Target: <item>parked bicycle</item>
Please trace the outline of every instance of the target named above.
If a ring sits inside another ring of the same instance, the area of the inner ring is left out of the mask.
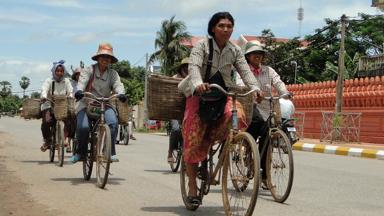
[[[222,191],[223,203],[226,215],[252,215],[256,204],[260,179],[259,153],[257,149],[256,143],[252,136],[248,133],[239,131],[238,126],[238,120],[236,104],[237,98],[246,96],[254,91],[254,89],[244,94],[240,94],[235,92],[228,92],[218,85],[214,84],[209,84],[210,88],[216,88],[232,98],[232,125],[225,143],[220,143],[216,148],[212,146],[209,152],[208,158],[198,165],[197,179],[198,183],[198,196],[202,202],[203,196],[209,193],[211,185],[216,185],[220,184],[220,176],[222,183]],[[188,202],[188,178],[185,163],[182,158],[181,163],[180,181],[182,198],[187,209],[192,210],[196,210],[201,203],[192,203]],[[214,161],[214,156],[218,153],[218,162]]]
[[[264,97],[264,100],[268,100],[270,104],[270,113],[266,125],[263,129],[263,133],[265,138],[263,147],[260,152],[261,160],[266,160],[266,169],[262,172],[266,172],[267,182],[267,187],[270,191],[275,201],[282,203],[287,199],[290,194],[293,182],[294,172],[293,154],[292,153],[291,142],[286,133],[281,128],[281,119],[280,108],[277,104],[279,103],[279,99],[288,96],[289,93],[276,97]]]
[[[124,145],[128,145],[129,143],[130,135],[129,131],[128,126],[127,124],[119,124],[118,133],[119,137],[118,135],[117,143],[118,143],[122,142]]]
[[[106,107],[113,98],[117,97],[117,94],[113,95],[108,98],[101,97],[97,97],[89,92],[84,92],[84,99],[92,101],[92,106],[88,106],[87,110],[87,114],[91,121],[90,128],[90,140],[87,146],[86,154],[83,158],[83,174],[85,180],[89,180],[91,176],[93,168],[93,162],[96,162],[96,167],[97,187],[104,188],[108,180],[109,173],[111,161],[111,134],[109,126],[105,122],[105,113]]]

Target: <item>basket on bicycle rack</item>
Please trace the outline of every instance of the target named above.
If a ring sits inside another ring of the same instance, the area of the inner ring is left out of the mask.
[[[125,102],[121,102],[121,101],[117,99],[114,103],[115,104],[118,115],[118,118],[119,124],[128,124],[130,111],[130,108],[127,101]]]
[[[29,98],[23,101],[22,106],[23,107],[22,116],[27,119],[37,119],[41,117],[40,106],[41,104],[39,99],[35,99]]]
[[[250,125],[252,120],[253,110],[253,98],[252,94],[250,94],[245,97],[238,97],[237,100],[242,104],[246,117],[246,121],[248,125]],[[231,91],[235,91],[235,92],[243,94],[248,92],[250,89],[246,87],[242,86],[235,86],[228,89]]]
[[[185,98],[183,94],[178,90],[178,83],[183,79],[179,78],[174,78],[166,76],[154,75],[150,75],[148,79],[148,94],[147,99],[148,111],[148,115],[149,119],[156,120],[170,120],[174,119],[178,120],[182,120],[184,115],[185,105]]]
[[[66,118],[67,118],[68,112],[68,103],[67,96],[65,95],[61,95],[59,96],[54,96],[53,99],[54,104],[53,107],[53,111],[56,119],[58,120],[62,120]]]

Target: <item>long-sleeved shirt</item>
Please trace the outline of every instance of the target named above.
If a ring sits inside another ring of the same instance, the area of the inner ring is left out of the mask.
[[[288,93],[288,91],[284,83],[280,78],[280,77],[274,69],[268,66],[261,65],[261,72],[258,74],[254,74],[254,75],[257,79],[261,85],[261,91],[263,92],[264,96],[272,96],[272,87],[276,89],[277,93],[280,95],[287,93]],[[262,103],[257,104],[257,108],[262,117],[263,117],[264,121],[266,121],[269,115],[270,109],[270,105],[268,101],[262,99]],[[241,83],[241,80],[237,80],[238,85],[245,85]]]
[[[213,39],[213,52],[212,65],[209,78],[219,71],[220,71],[227,88],[237,85],[231,78],[233,66],[235,67],[246,85],[251,89],[261,90],[259,84],[253,75],[240,48],[236,45],[229,41],[227,43],[225,47],[221,50]],[[179,89],[187,96],[192,95],[197,86],[203,83],[203,78],[205,78],[209,51],[208,37],[198,42],[191,51],[190,58],[190,62],[188,66],[188,76],[179,85]]]
[[[70,96],[72,92],[72,86],[70,80],[66,78],[63,79],[59,82],[52,78],[47,78],[42,85],[41,98],[45,98],[50,99],[52,98],[52,94],[53,82],[55,83],[54,88],[53,95],[66,95]],[[42,104],[41,105],[41,110],[43,110],[51,108],[51,102],[47,101]]]
[[[77,90],[88,91],[98,97],[110,97],[113,93],[120,94],[124,94],[125,90],[123,85],[118,74],[114,69],[110,69],[101,74],[99,70],[98,64],[96,64],[86,68],[80,75],[79,81],[77,85]],[[76,103],[76,113],[83,109],[87,106],[86,102],[82,99]],[[91,85],[89,90],[86,88],[88,83],[92,78],[94,72],[94,78]]]

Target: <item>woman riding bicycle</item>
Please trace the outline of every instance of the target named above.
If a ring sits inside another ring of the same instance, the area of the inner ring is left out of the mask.
[[[43,152],[47,150],[52,142],[51,137],[52,137],[51,133],[51,126],[55,124],[55,119],[52,110],[51,111],[52,106],[51,102],[52,96],[57,95],[65,95],[70,96],[72,92],[72,87],[69,79],[63,77],[66,72],[66,69],[64,65],[65,61],[62,60],[58,62],[54,62],[52,68],[51,67],[52,77],[47,79],[46,79],[42,86],[41,99],[43,103],[41,105],[42,116],[42,120],[41,129],[44,140],[43,144],[40,148]],[[67,131],[68,125],[67,123],[65,126],[65,131]]]
[[[220,108],[220,115],[213,121],[204,121],[199,114],[204,114],[198,109],[202,107],[200,101],[200,97],[194,94],[202,94],[210,91],[208,85],[211,83],[221,84],[224,88],[236,85],[231,78],[233,65],[235,67],[247,86],[252,89],[257,89],[254,97],[260,97],[259,89],[259,85],[251,72],[239,47],[229,40],[233,31],[234,21],[232,15],[228,12],[218,12],[212,16],[208,24],[208,33],[213,39],[205,38],[198,42],[191,51],[190,62],[188,68],[189,75],[179,85],[179,89],[183,91],[186,96],[186,105],[183,123],[183,134],[184,142],[183,155],[189,180],[188,184],[189,188],[188,195],[188,199],[190,203],[199,203],[200,201],[197,195],[197,185],[196,180],[198,163],[206,159],[209,149],[215,140],[224,141],[227,134],[232,115],[231,110],[232,97],[226,97]],[[243,109],[240,103],[238,103],[239,128],[244,130],[247,126]],[[207,66],[208,58],[212,59],[212,64]],[[212,51],[212,56],[209,56],[210,46]]]
[[[272,96],[272,87],[276,90],[279,95],[282,95],[288,92],[284,82],[281,81],[280,77],[273,68],[262,64],[265,59],[266,52],[258,41],[248,41],[245,46],[245,57],[247,61],[252,72],[261,85],[261,89],[264,95],[268,96]],[[269,101],[263,100],[258,104],[254,103],[252,122],[247,131],[253,136],[256,141],[260,135],[259,146],[259,150],[261,150],[263,146],[265,138],[263,132],[266,127],[266,121],[269,115],[270,110],[270,106]],[[260,159],[261,158],[265,159],[261,163],[261,169],[263,169],[262,176],[263,187],[267,185],[265,182],[267,177],[265,171],[266,169],[265,156],[260,155]],[[267,152],[265,150],[264,154]]]
[[[76,101],[77,124],[76,134],[78,141],[78,150],[74,156],[70,160],[74,163],[80,160],[81,156],[85,154],[86,149],[89,138],[90,122],[86,111],[87,103],[82,99],[84,95],[83,91],[90,92],[98,97],[107,97],[111,96],[112,92],[117,94],[120,101],[125,102],[127,99],[123,85],[117,72],[110,68],[110,64],[118,62],[118,59],[113,54],[113,47],[108,43],[101,43],[96,54],[91,59],[97,61],[97,63],[87,68],[80,74],[80,78],[77,87],[77,91],[75,94]],[[107,107],[105,114],[105,120],[111,130],[111,140],[112,145],[111,154],[111,162],[117,162],[118,160],[115,147],[117,133],[118,121],[116,115],[116,111],[114,107]]]

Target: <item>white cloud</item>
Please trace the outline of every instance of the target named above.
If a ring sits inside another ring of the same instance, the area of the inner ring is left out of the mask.
[[[44,0],[44,1],[40,3],[47,6],[57,7],[72,8],[82,8],[84,7],[80,4],[80,0]]]
[[[31,79],[31,83],[27,90],[33,90],[40,91],[43,79],[44,80],[50,76],[50,63],[46,62],[34,61],[24,59],[16,58],[4,57],[0,57],[0,71],[1,81],[5,80],[10,82],[12,86],[12,91],[17,92],[21,92],[22,90],[19,85],[19,81],[22,76],[25,76]]]
[[[25,10],[19,9],[14,10],[10,9],[12,10],[0,10],[0,23],[7,24],[37,24],[45,22],[51,19],[51,17],[43,14],[34,12],[29,10]]]

